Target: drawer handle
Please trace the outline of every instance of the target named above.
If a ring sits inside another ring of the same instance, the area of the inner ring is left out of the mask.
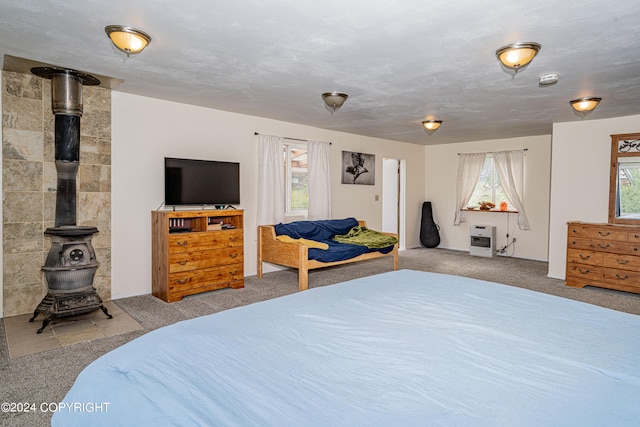
[[[177,242],[177,245],[180,246],[186,246],[188,243],[188,241],[184,241],[182,242]]]
[[[180,261],[176,262],[180,265],[184,265],[183,266],[187,264],[188,262],[188,260],[182,260],[184,261]]]
[[[582,268],[578,268],[578,271],[582,274],[588,274],[590,271],[590,269],[583,270]]]
[[[636,239],[640,237],[640,235],[636,234],[635,233],[634,238],[636,238]]]
[[[598,246],[599,247],[603,249],[605,249],[609,247],[610,246],[609,244],[605,244],[599,243]]]
[[[627,275],[621,276],[620,274],[616,274],[616,278],[618,278],[620,280],[625,280],[629,277]]]
[[[616,262],[622,265],[625,265],[629,263],[629,260],[624,260],[616,259]]]
[[[612,233],[608,232],[604,233],[605,232],[599,231],[598,230],[599,235],[604,236],[608,236]]]
[[[577,233],[577,230],[575,229],[572,230],[573,233]]]
[[[188,283],[189,279],[184,279],[182,280],[177,280],[177,283],[180,284],[184,284]]]
[[[229,272],[230,275],[234,275],[238,273],[240,271],[236,270],[232,272]]]
[[[238,255],[237,253],[236,253],[229,254],[230,257],[235,259]]]
[[[230,241],[235,242],[237,239],[237,237],[229,237],[229,239]]]
[[[590,259],[590,255],[585,256],[581,254],[579,254],[579,257],[583,260],[588,260]]]

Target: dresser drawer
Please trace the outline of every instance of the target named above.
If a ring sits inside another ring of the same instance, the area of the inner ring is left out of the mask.
[[[626,255],[622,254],[606,253],[602,253],[602,266],[609,268],[627,270],[635,270],[640,271],[640,256]]]
[[[586,279],[601,280],[603,275],[603,268],[599,266],[590,265],[574,264],[567,264],[567,270],[566,275]]]
[[[180,233],[170,235],[168,240],[169,250],[169,254],[217,249],[232,247],[239,247],[243,245],[243,234],[241,229],[235,230],[227,230],[202,232]]]
[[[576,238],[568,238],[568,248],[573,249],[584,249],[594,251],[608,252],[633,255],[640,255],[640,244],[625,242],[602,240],[595,240]]]
[[[224,285],[220,287],[227,287],[236,282],[242,281],[244,277],[242,263],[238,263],[217,267],[200,269],[186,272],[175,273],[169,274],[169,292],[178,292],[209,285]]]
[[[572,263],[584,264],[591,265],[601,265],[603,261],[603,253],[584,249],[573,249],[569,248],[567,252],[567,262]]]
[[[607,268],[603,268],[603,279],[608,282],[615,283],[620,285],[635,286],[640,286],[640,272],[636,272],[625,270],[613,269]]]
[[[591,239],[604,240],[627,241],[629,232],[628,230],[612,229],[608,227],[596,227],[578,224],[569,224],[568,229],[568,235],[570,240],[575,237],[576,238]]]
[[[189,252],[169,254],[169,273],[173,273],[211,267],[233,263],[243,263],[243,247],[232,247],[228,248],[206,251]]]

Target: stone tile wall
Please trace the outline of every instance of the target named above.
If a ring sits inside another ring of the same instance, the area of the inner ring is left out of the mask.
[[[55,225],[55,194],[57,183],[57,175],[54,160],[54,116],[52,112],[50,81],[33,75],[2,71],[2,119],[3,227],[3,309],[5,317],[32,313],[46,293],[46,282],[41,270],[51,241],[43,234],[45,229]],[[78,175],[77,224],[97,227],[100,232],[91,240],[100,266],[93,283],[104,301],[111,298],[111,247],[111,90],[83,85],[84,112],[81,121],[80,165]]]

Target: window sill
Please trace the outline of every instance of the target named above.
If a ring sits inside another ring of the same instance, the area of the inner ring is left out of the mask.
[[[475,209],[463,208],[465,209],[461,209],[461,211],[474,212],[484,212],[503,213],[519,213],[518,211],[514,210],[507,210],[493,209],[487,210]]]

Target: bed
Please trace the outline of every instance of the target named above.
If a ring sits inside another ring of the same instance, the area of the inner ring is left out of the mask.
[[[461,277],[408,270],[398,270],[269,300],[185,321],[153,331],[108,353],[89,365],[79,376],[63,401],[67,404],[108,402],[107,411],[57,411],[52,418],[52,426],[178,425],[183,426],[548,426],[640,426],[640,317],[558,297],[509,286]]]
[[[395,240],[390,246],[372,248],[362,245],[347,244],[333,240],[336,235],[346,235],[355,227],[367,227],[366,221],[353,218],[338,219],[309,221],[300,221],[284,224],[258,226],[258,242],[257,277],[262,278],[263,262],[290,267],[298,270],[298,290],[305,290],[309,287],[308,282],[309,270],[350,263],[388,256],[393,257],[393,269],[398,270],[398,256],[397,233],[379,233]],[[324,244],[327,248],[309,247],[308,242]],[[279,240],[283,235],[297,240],[289,241]],[[301,244],[300,240],[307,241]]]

